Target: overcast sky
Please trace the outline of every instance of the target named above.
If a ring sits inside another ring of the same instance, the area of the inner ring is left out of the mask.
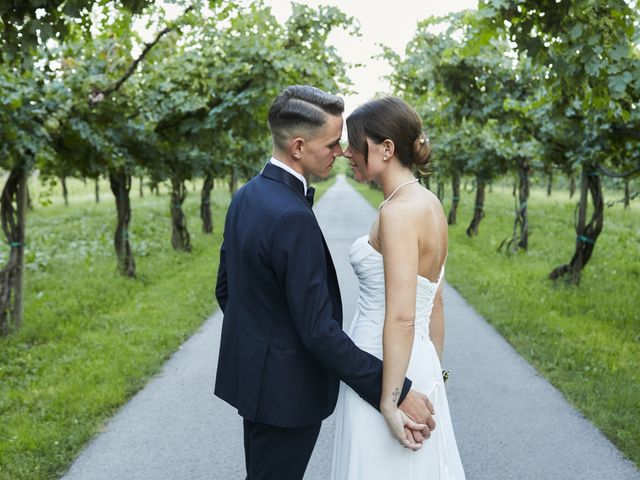
[[[433,15],[443,15],[447,13],[477,7],[477,0],[448,0],[444,1],[406,0],[392,0],[384,2],[376,2],[369,0],[299,0],[295,3],[302,3],[314,7],[321,5],[334,5],[350,16],[355,17],[360,23],[362,38],[353,38],[343,33],[338,32],[330,37],[330,42],[335,45],[344,59],[352,63],[362,63],[363,67],[350,70],[349,75],[354,84],[355,95],[345,96],[347,114],[359,104],[369,100],[377,92],[388,92],[388,83],[379,78],[390,73],[392,68],[383,61],[370,58],[382,52],[377,44],[384,44],[402,55],[406,45],[414,35],[418,21]],[[283,23],[291,13],[291,0],[265,0],[266,5],[271,6],[273,14]]]

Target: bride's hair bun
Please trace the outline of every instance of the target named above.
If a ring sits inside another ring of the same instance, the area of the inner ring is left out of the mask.
[[[414,144],[414,164],[418,167],[423,167],[428,165],[430,160],[431,152],[431,148],[430,144],[429,139],[424,132],[421,132],[419,136],[416,140]]]

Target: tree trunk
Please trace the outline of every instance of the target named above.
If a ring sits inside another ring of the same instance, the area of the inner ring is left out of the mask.
[[[21,326],[23,314],[24,270],[24,247],[26,220],[27,198],[27,181],[28,173],[25,165],[21,164],[11,170],[0,197],[0,217],[2,229],[5,235],[10,249],[8,261],[0,273],[0,335],[4,336]]]
[[[214,181],[213,174],[208,172],[206,173],[201,193],[200,217],[202,218],[203,232],[207,234],[213,233],[213,229],[211,209],[211,192],[214,186]]]
[[[551,196],[552,191],[553,179],[553,173],[551,172],[550,171],[547,175],[547,196]]]
[[[514,229],[519,226],[519,240],[517,244],[517,248],[527,251],[528,249],[528,201],[530,193],[530,168],[527,160],[522,160],[521,167],[519,174],[518,197],[519,204],[516,210],[516,220],[514,225]]]
[[[569,187],[570,199],[574,196],[576,189],[576,185],[575,178],[572,174],[570,177],[569,183]]]
[[[29,211],[33,211],[34,209],[34,207],[31,195],[30,196],[30,192],[27,185],[27,208]]]
[[[144,197],[143,186],[143,177],[140,177],[139,180],[139,194],[140,198],[142,198]]]
[[[444,200],[444,182],[440,181],[438,181],[437,184],[437,196],[441,202]]]
[[[64,200],[65,206],[69,206],[68,197],[68,191],[66,181],[66,177],[62,176],[64,177],[60,177],[62,187],[62,191]]]
[[[190,241],[190,236],[187,229],[186,218],[182,209],[182,205],[187,195],[184,181],[172,177],[171,182],[172,187],[171,198],[172,237],[172,245],[175,250],[181,251],[190,252],[192,248]]]
[[[476,178],[476,191],[474,211],[473,217],[469,226],[466,231],[467,236],[471,237],[478,235],[478,227],[480,222],[485,216],[484,212],[485,190],[486,182],[478,176]]]
[[[452,202],[448,217],[448,224],[453,225],[457,223],[457,211],[460,200],[460,184],[461,180],[460,175],[456,173],[453,178],[452,183]]]
[[[116,252],[118,263],[118,269],[121,274],[132,278],[136,276],[135,264],[130,243],[129,233],[129,225],[131,217],[130,199],[129,195],[131,187],[131,175],[127,174],[123,169],[109,173],[110,186],[116,201],[117,217],[117,223],[114,238],[114,245]]]
[[[625,177],[624,182],[624,209],[626,210],[630,209],[630,196],[629,179]]]
[[[232,171],[229,180],[229,191],[231,196],[233,196],[237,190],[238,186],[237,174],[235,166],[233,168],[232,166]]]
[[[515,201],[515,217],[512,238],[503,240],[498,249],[499,252],[504,246],[506,254],[517,253],[520,249],[525,251],[528,250],[528,202],[530,190],[530,169],[527,159],[518,160],[519,169],[518,173],[517,194],[514,187],[513,194]]]
[[[95,201],[96,203],[100,203],[100,195],[99,178],[96,178],[95,181],[94,185],[95,197]]]
[[[593,166],[585,165],[582,170],[581,179],[580,202],[578,206],[578,215],[576,227],[577,237],[575,251],[570,263],[557,267],[548,276],[553,280],[565,277],[568,283],[576,285],[580,283],[581,272],[588,262],[592,254],[598,237],[602,230],[604,213],[604,205],[601,181]],[[590,220],[586,223],[589,194],[592,196],[593,210]]]

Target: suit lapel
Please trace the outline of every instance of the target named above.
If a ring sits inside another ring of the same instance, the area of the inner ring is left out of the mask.
[[[304,202],[307,206],[311,207],[304,194],[304,186],[300,180],[282,168],[276,166],[269,162],[265,166],[261,173],[262,176],[277,181],[286,185],[294,191]]]
[[[342,326],[342,307],[341,298],[337,276],[330,252],[323,234],[321,234],[325,255],[327,268],[328,284],[331,298],[334,305],[334,316]],[[269,162],[265,166],[261,173],[262,176],[277,181],[286,185],[294,191],[305,204],[309,208],[313,211],[304,195],[304,187],[301,181],[283,169],[274,165]]]

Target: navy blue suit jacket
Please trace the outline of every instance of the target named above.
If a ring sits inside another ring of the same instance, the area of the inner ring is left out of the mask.
[[[340,379],[346,383],[375,408],[379,409],[382,378],[382,361],[358,348],[342,329],[342,305],[335,269],[327,246],[312,209],[304,196],[302,182],[282,169],[268,162],[261,174],[253,178],[235,194],[227,213],[215,295],[224,314],[215,388],[215,394],[236,408],[246,420],[291,428],[317,423],[331,414],[335,407]],[[411,383],[406,379],[400,400],[408,393]]]

